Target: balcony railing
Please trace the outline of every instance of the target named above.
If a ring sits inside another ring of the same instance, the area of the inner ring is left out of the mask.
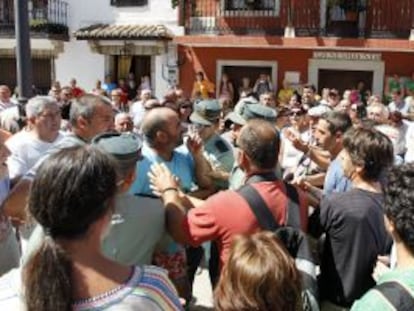
[[[68,29],[67,25],[68,21],[68,3],[61,0],[33,0],[28,1],[29,13],[29,21],[31,33],[32,36],[54,35],[68,37]],[[13,0],[4,0],[0,2],[0,36],[14,36],[14,27],[15,14]]]
[[[283,35],[286,26],[293,26],[297,36],[326,36],[349,37],[376,37],[391,38],[395,37],[408,38],[410,31],[414,26],[414,0],[349,0],[349,2],[354,1],[356,7],[351,11],[342,7],[333,7],[328,0],[194,0],[190,1],[181,1],[181,21],[185,28],[187,34],[230,34],[241,35],[245,34],[254,35]]]

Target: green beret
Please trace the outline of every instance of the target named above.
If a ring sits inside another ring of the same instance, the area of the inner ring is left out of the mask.
[[[138,135],[131,133],[126,133],[109,132],[100,134],[92,139],[91,144],[108,153],[115,157],[118,160],[134,160],[138,161],[141,157],[141,149],[143,144],[142,140]]]
[[[204,125],[209,126],[214,124],[220,117],[221,110],[221,106],[217,100],[203,100],[198,102],[194,106],[194,112],[190,116],[190,120],[192,123]]]

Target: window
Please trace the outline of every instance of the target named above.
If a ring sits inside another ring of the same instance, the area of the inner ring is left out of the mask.
[[[276,9],[276,2],[280,2],[277,0],[225,0],[225,10],[231,11],[246,10],[263,11],[267,11],[271,10],[272,11]]]
[[[148,0],[111,0],[111,6],[124,7],[141,6],[145,6],[148,4]]]

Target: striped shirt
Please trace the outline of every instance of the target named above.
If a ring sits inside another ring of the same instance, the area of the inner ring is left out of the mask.
[[[183,310],[174,287],[168,278],[165,270],[154,266],[136,267],[127,282],[112,290],[94,297],[74,302],[73,306],[73,310],[78,311],[107,310],[105,311],[123,310],[168,311]],[[24,299],[22,294],[21,283],[20,279],[21,275],[19,270],[14,270],[9,273],[0,279],[0,310],[24,310],[23,304]]]

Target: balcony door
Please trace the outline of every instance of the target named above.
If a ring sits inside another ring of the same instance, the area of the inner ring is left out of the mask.
[[[359,25],[360,13],[362,9],[363,5],[362,0],[326,0],[326,34],[331,36],[342,37],[359,37]]]

